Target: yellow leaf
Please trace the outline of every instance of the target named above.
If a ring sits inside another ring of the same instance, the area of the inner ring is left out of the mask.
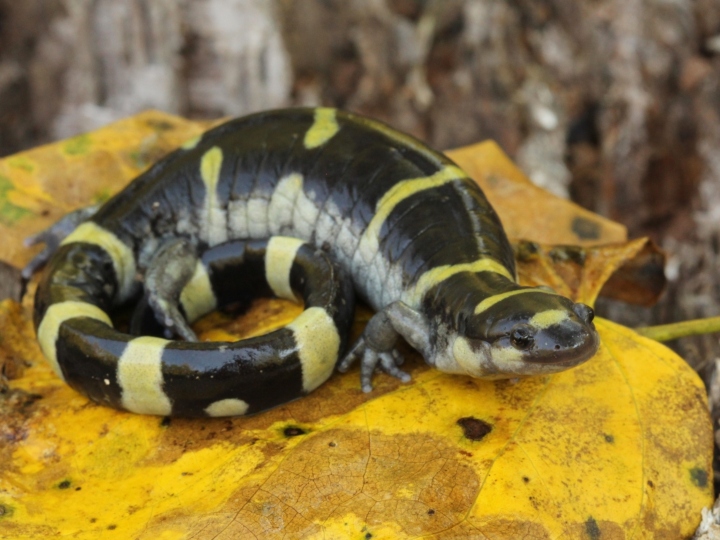
[[[0,472],[0,531],[15,539],[62,535],[91,540],[112,529],[121,538],[242,538],[246,535],[332,538],[361,537],[368,532],[375,538],[406,538],[434,534],[443,539],[473,534],[481,538],[517,538],[523,534],[538,538],[583,538],[583,531],[598,531],[599,537],[680,538],[689,535],[699,519],[699,509],[712,503],[711,463],[712,436],[702,384],[684,362],[665,347],[603,319],[597,323],[604,343],[599,355],[579,368],[552,376],[497,383],[441,374],[411,360],[412,383],[405,386],[382,376],[372,395],[360,392],[356,372],[337,376],[310,396],[251,418],[170,421],[114,411],[88,402],[54,377],[36,349],[26,358],[32,365],[22,378],[12,381],[12,395],[39,397],[6,412],[2,422],[16,425],[11,434],[6,433]],[[6,301],[0,310],[2,328],[25,335],[30,323],[6,314],[18,308]]]
[[[0,160],[0,236],[5,240],[0,255],[0,260],[17,268],[23,267],[39,249],[26,249],[22,243],[25,238],[49,226],[71,210],[107,200],[152,163],[209,127],[209,123],[195,122],[156,111],[148,111],[112,124],[96,131],[66,140],[32,149]]]
[[[413,381],[407,384],[379,375],[371,395],[360,391],[357,371],[335,376],[309,396],[257,416],[228,419],[184,420],[133,415],[94,405],[61,382],[42,359],[28,318],[16,303],[0,302],[0,359],[24,365],[0,399],[0,538],[29,539],[64,536],[76,539],[117,538],[139,539],[334,538],[594,538],[675,539],[690,536],[700,518],[700,508],[712,504],[712,433],[703,386],[696,374],[670,350],[609,321],[597,321],[603,344],[597,356],[573,370],[551,376],[492,382],[442,374],[425,366],[414,352],[405,351]],[[0,197],[43,218],[40,222],[21,214],[12,225],[0,225],[9,241],[0,246],[0,258],[17,266],[30,256],[19,247],[19,238],[42,227],[67,210],[114,192],[154,158],[200,132],[200,125],[157,113],[148,113],[82,137],[0,160],[0,172],[13,187]],[[471,174],[490,183],[489,194],[513,236],[549,244],[624,240],[623,228],[558,200],[529,205],[541,195],[496,147],[489,143],[463,152]],[[612,266],[619,267],[641,247],[633,242],[613,248],[587,248],[583,265],[558,263],[551,247],[541,246],[521,273],[525,282],[551,282],[588,302],[597,295]],[[259,301],[239,320],[214,313],[195,327],[207,339],[254,335],[290,321],[299,308],[280,301]],[[370,313],[360,310],[358,321],[366,321]],[[80,185],[61,183],[82,177]]]

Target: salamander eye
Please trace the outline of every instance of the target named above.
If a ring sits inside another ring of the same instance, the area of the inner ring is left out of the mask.
[[[527,350],[532,348],[534,344],[534,336],[535,332],[533,328],[527,324],[521,323],[514,326],[511,331],[510,336],[511,343],[516,349],[523,350]]]

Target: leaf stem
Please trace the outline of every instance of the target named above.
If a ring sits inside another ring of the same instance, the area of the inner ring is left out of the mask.
[[[636,328],[635,331],[641,335],[660,342],[664,342],[678,338],[711,333],[720,332],[720,316],[719,316],[668,324]]]

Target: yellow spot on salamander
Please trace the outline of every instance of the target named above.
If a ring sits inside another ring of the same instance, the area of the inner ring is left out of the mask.
[[[65,301],[51,305],[47,310],[38,328],[37,334],[40,347],[46,358],[57,375],[64,379],[57,358],[56,344],[61,324],[73,318],[86,317],[101,321],[112,327],[112,323],[109,316],[102,310],[96,306],[85,302],[75,301]]]
[[[61,245],[76,243],[87,243],[99,246],[106,251],[112,260],[119,286],[119,301],[123,301],[129,298],[132,294],[135,283],[136,265],[134,255],[130,247],[121,241],[115,234],[95,223],[88,221],[80,225],[62,241]]]
[[[126,348],[118,361],[117,371],[118,383],[122,389],[122,406],[129,411],[141,414],[168,415],[172,409],[172,405],[168,397],[163,390],[162,355],[165,347],[170,341],[156,337],[142,336],[129,342]]]
[[[229,398],[214,402],[205,409],[205,411],[209,416],[214,417],[237,416],[244,415],[247,411],[249,407],[248,403],[242,400]]]
[[[484,363],[483,358],[479,358],[477,354],[472,348],[467,338],[460,336],[455,339],[453,346],[453,357],[455,365],[446,362],[441,366],[437,366],[441,371],[451,373],[461,373],[476,377],[480,377],[484,374],[482,368]]]
[[[379,247],[379,235],[382,226],[392,211],[403,201],[420,192],[438,187],[451,182],[462,179],[467,177],[466,173],[456,166],[450,165],[444,167],[434,174],[429,176],[404,180],[394,185],[377,203],[375,214],[361,237],[356,255],[361,256],[363,264],[368,264],[374,259]]]
[[[217,186],[219,181],[223,158],[223,151],[215,145],[202,156],[200,166],[201,177],[206,187],[205,212],[202,219],[200,236],[211,246],[227,241],[227,214],[220,205],[217,192]]]
[[[209,188],[215,189],[217,185],[223,158],[222,150],[218,147],[214,146],[205,153],[202,157],[200,166],[201,176],[205,185]]]
[[[447,372],[464,373],[474,377],[488,379],[507,378],[507,374],[522,373],[524,364],[524,357],[522,352],[512,347],[493,347],[486,351],[481,350],[475,351],[467,338],[460,336],[453,342],[453,355],[457,368],[447,369],[446,365],[439,369]]]
[[[499,302],[513,296],[521,294],[532,293],[556,294],[554,292],[542,289],[534,288],[527,288],[523,289],[520,289],[494,295],[485,299],[476,306],[474,313],[476,315],[480,314]]]
[[[185,312],[188,321],[192,322],[215,309],[217,305],[217,300],[211,286],[210,280],[205,267],[199,260],[196,265],[195,271],[191,279],[185,286],[181,292],[180,297],[180,302]]]
[[[290,285],[290,275],[293,263],[298,250],[304,243],[301,239],[286,237],[276,236],[271,238],[268,244],[265,257],[265,264],[266,280],[274,293],[278,297],[293,301],[298,301]]]
[[[536,314],[529,320],[529,324],[535,328],[540,329],[544,329],[568,319],[568,314],[566,311],[558,309],[552,309],[540,312]]]
[[[482,272],[493,272],[501,275],[512,281],[513,279],[511,274],[501,263],[489,258],[484,258],[473,262],[454,265],[445,265],[434,268],[426,272],[420,277],[415,285],[403,294],[403,301],[411,307],[417,308],[427,291],[436,285],[456,274],[463,272],[469,272],[473,273]]]
[[[315,111],[314,123],[306,133],[304,140],[304,145],[306,149],[314,149],[324,144],[330,139],[339,131],[339,127],[336,116],[336,110],[331,108],[317,108]]]
[[[513,347],[503,347],[501,348],[493,348],[492,353],[492,359],[497,368],[500,373],[517,373],[522,372],[521,368],[524,362],[524,352]]]
[[[305,310],[291,323],[285,327],[292,330],[298,349],[298,353],[302,367],[303,385],[304,392],[310,392],[327,380],[333,372],[340,346],[340,337],[333,320],[325,310],[319,307],[312,307]]]
[[[293,217],[298,198],[303,193],[303,184],[304,180],[303,175],[295,172],[284,177],[279,180],[267,206],[267,218],[269,233],[273,235],[281,234],[283,230],[291,228],[293,224]]]

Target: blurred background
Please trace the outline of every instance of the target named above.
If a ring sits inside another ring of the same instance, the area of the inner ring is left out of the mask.
[[[214,118],[291,105],[331,105],[377,117],[441,150],[494,138],[536,184],[628,226],[630,237],[649,235],[667,251],[669,287],[660,304],[652,308],[633,308],[605,301],[598,306],[600,313],[632,326],[720,315],[720,0],[218,0],[0,0],[0,156],[86,131],[151,107],[192,118]],[[720,353],[717,336],[683,339],[671,345],[706,375]]]

